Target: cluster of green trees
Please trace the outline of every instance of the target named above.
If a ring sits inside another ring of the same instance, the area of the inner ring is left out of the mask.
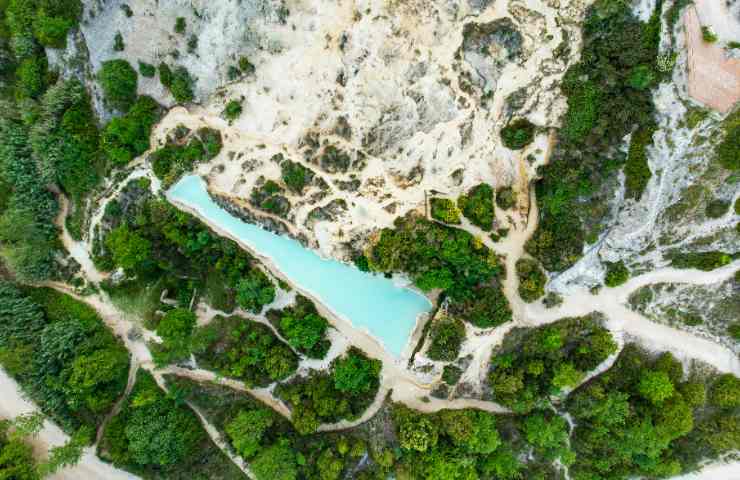
[[[353,347],[344,355],[333,361],[328,372],[311,371],[308,376],[296,379],[288,384],[280,384],[274,392],[289,404],[292,410],[292,422],[298,432],[305,435],[314,432],[323,423],[334,423],[344,419],[351,420],[359,418],[374,400],[379,386],[379,381],[382,364],[379,360],[370,359],[357,349]]]
[[[535,301],[544,296],[544,288],[547,282],[547,276],[536,260],[525,258],[517,260],[516,267],[516,271],[519,278],[519,283],[518,292],[520,296],[525,302],[530,303]]]
[[[199,163],[207,161],[217,156],[220,152],[223,145],[220,131],[207,128],[200,128],[184,145],[171,140],[163,147],[152,153],[149,158],[154,174],[167,185],[174,183],[181,175],[192,170]]]
[[[134,387],[119,413],[112,418],[107,425],[98,448],[98,454],[118,467],[123,468],[147,479],[159,479],[163,478],[182,479],[192,478],[241,479],[245,478],[241,471],[211,442],[195,414],[178,397],[176,392],[169,394],[161,390],[152,376],[147,371],[139,370]]]
[[[7,282],[0,282],[0,364],[14,378],[33,401],[67,432],[72,433],[84,428],[94,429],[122,394],[126,385],[129,362],[128,352],[105,326],[94,310],[70,297],[46,288],[21,287]]]
[[[497,280],[505,273],[497,256],[477,239],[466,231],[446,226],[411,215],[396,220],[394,228],[383,229],[379,239],[371,248],[368,254],[368,265],[372,270],[380,272],[403,272],[409,275],[417,287],[425,291],[440,289],[451,299],[450,307],[454,314],[480,328],[490,328],[511,320],[511,309]]]
[[[169,376],[166,381],[185,398],[199,409],[206,419],[222,432],[234,451],[248,461],[251,470],[258,480],[292,480],[299,479],[338,480],[346,478],[348,473],[359,464],[368,449],[366,442],[358,436],[349,433],[302,435],[298,434],[289,421],[247,394],[211,383],[198,383],[188,379]]]
[[[328,320],[319,314],[313,301],[297,293],[295,304],[279,310],[270,310],[265,314],[271,323],[288,342],[296,350],[310,358],[321,359],[325,357],[331,346],[327,334],[329,327]]]
[[[617,350],[617,345],[609,331],[604,328],[596,315],[564,319],[549,325],[532,329],[515,329],[507,335],[502,346],[492,358],[489,379],[493,398],[498,402],[509,407],[516,412],[525,413],[537,408],[545,408],[549,403],[549,397],[566,389],[576,387],[584,377]]]
[[[249,387],[265,387],[274,382],[285,379],[296,371],[298,364],[298,357],[287,345],[280,341],[268,326],[237,316],[227,317],[217,316],[206,326],[200,328],[196,334],[196,357],[200,365],[221,375],[241,380]]]
[[[577,425],[573,433],[572,442],[577,455],[571,470],[572,477],[577,480],[596,478],[607,480],[640,477],[658,477],[673,476],[695,467],[702,458],[716,458],[723,453],[736,448],[740,439],[740,416],[737,411],[740,404],[740,380],[728,373],[711,382],[708,398],[704,382],[684,379],[683,366],[669,352],[653,358],[633,344],[626,346],[612,368],[572,394],[566,405]]]
[[[126,113],[122,116],[114,118],[107,124],[102,134],[102,147],[111,163],[116,166],[124,166],[137,157],[149,150],[151,130],[161,117],[163,108],[149,96],[141,96],[136,99]]]
[[[286,217],[291,208],[291,202],[285,197],[283,187],[273,180],[268,180],[256,186],[253,190],[250,197],[250,201],[253,206],[257,208],[280,217]]]
[[[131,294],[137,296],[148,286],[157,285],[164,289],[166,283],[176,287],[175,279],[186,278],[192,280],[180,306],[188,308],[194,289],[205,297],[213,307],[226,312],[232,312],[237,304],[245,309],[257,312],[275,299],[275,288],[272,282],[258,266],[256,260],[234,242],[214,234],[194,217],[170,205],[165,200],[153,197],[146,182],[134,180],[123,189],[118,202],[109,205],[100,224],[106,226],[97,239],[94,260],[98,267],[107,271],[121,266],[137,288]],[[173,297],[180,297],[175,291]]]
[[[38,470],[38,466],[34,455],[33,446],[25,439],[23,434],[11,430],[12,422],[0,419],[0,478],[19,480],[39,480],[40,476]]]
[[[658,47],[661,27],[661,1],[648,23],[642,23],[634,14],[630,5],[618,0],[598,0],[588,9],[583,29],[583,49],[580,62],[568,69],[562,86],[568,105],[557,148],[549,164],[542,168],[542,178],[536,185],[541,217],[538,229],[525,248],[550,271],[562,271],[570,267],[581,257],[586,240],[597,233],[606,210],[603,206],[611,196],[609,185],[616,185],[615,177],[617,169],[623,161],[618,149],[626,135],[636,131],[626,170],[628,190],[631,195],[639,196],[649,177],[649,169],[646,164],[645,149],[652,139],[654,108],[651,91],[663,75],[657,68]]]

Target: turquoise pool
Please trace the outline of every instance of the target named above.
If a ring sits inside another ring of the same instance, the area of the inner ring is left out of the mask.
[[[247,223],[233,216],[214,202],[208,193],[204,182],[199,176],[191,175],[183,178],[168,190],[168,197],[193,209],[221,229],[242,241],[255,251],[270,259],[279,270],[296,285],[316,297],[331,311],[350,322],[357,328],[365,329],[383,344],[390,353],[399,357],[408,343],[419,315],[430,311],[432,306],[428,299],[416,291],[396,285],[393,281],[382,276],[365,273],[354,267],[337,261],[324,259],[295,240],[269,232],[256,225]]]

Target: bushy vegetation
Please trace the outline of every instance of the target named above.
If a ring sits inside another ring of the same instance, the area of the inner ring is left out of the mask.
[[[617,262],[605,262],[606,269],[606,273],[604,282],[607,287],[616,287],[626,283],[630,276],[630,272],[622,260]]]
[[[507,335],[501,348],[493,355],[489,377],[493,399],[519,413],[524,413],[547,406],[549,396],[577,386],[587,373],[594,369],[610,355],[618,350],[610,332],[602,326],[598,318],[593,314],[589,316],[564,319],[546,326],[527,330],[515,329]]]
[[[0,363],[37,405],[68,433],[72,433],[84,427],[94,430],[124,391],[129,363],[128,353],[123,346],[107,329],[94,310],[70,297],[45,288],[23,288],[3,281],[0,285]]]
[[[285,160],[280,163],[282,178],[283,181],[290,191],[301,196],[306,186],[308,186],[314,177],[314,172],[308,168],[304,167],[302,164],[288,160]]]
[[[236,100],[230,100],[227,104],[224,110],[223,114],[226,119],[230,121],[235,120],[241,116],[243,108],[241,102]]]
[[[497,190],[496,195],[496,205],[503,210],[508,210],[515,206],[516,201],[516,197],[512,188],[513,187],[505,187]]]
[[[471,189],[467,194],[460,197],[457,202],[459,208],[463,215],[475,225],[486,231],[490,231],[493,226],[494,217],[494,193],[492,187],[487,184],[479,184]]]
[[[710,271],[728,265],[732,260],[732,255],[719,251],[709,251],[707,252],[671,252],[666,256],[671,262],[671,266],[682,269],[696,269],[704,271]]]
[[[163,147],[153,152],[149,158],[154,174],[168,185],[173,183],[184,173],[192,171],[197,164],[212,159],[220,153],[222,146],[222,140],[220,131],[205,128],[201,128],[184,144],[171,140]]]
[[[249,387],[264,387],[274,382],[283,380],[296,371],[298,363],[298,357],[291,349],[277,338],[270,328],[265,325],[237,316],[227,317],[217,316],[206,326],[200,328],[196,334],[197,338],[196,357],[201,366],[217,372],[221,375],[243,381]]]
[[[252,257],[234,242],[214,234],[194,217],[175,208],[162,199],[156,198],[152,195],[147,184],[137,180],[124,187],[120,196],[121,202],[111,203],[103,218],[104,231],[98,235],[94,250],[96,266],[104,270],[111,270],[117,267],[123,267],[131,280],[111,290],[129,290],[128,296],[142,296],[148,287],[156,287],[158,293],[167,287],[175,298],[181,298],[180,307],[189,308],[196,290],[215,308],[227,312],[233,311],[238,301],[245,307],[258,311],[274,299],[274,287]],[[179,281],[186,277],[190,282]],[[254,296],[255,284],[259,286]]]
[[[397,220],[394,229],[387,228],[382,230],[379,240],[372,247],[368,255],[368,262],[371,269],[380,272],[405,272],[423,292],[441,288],[450,298],[452,308],[456,316],[483,328],[499,325],[511,319],[511,310],[496,280],[504,271],[496,255],[465,230],[448,227],[414,216],[408,216]]]
[[[179,400],[163,392],[149,373],[139,369],[134,388],[119,413],[111,419],[106,428],[99,449],[101,457],[112,462],[116,467],[123,468],[147,479],[178,479],[182,480],[195,478],[234,479],[246,478],[236,466],[211,442],[195,414]]]
[[[144,62],[140,61],[138,62],[139,72],[143,77],[148,78],[152,78],[156,75],[157,71],[156,67],[154,65]]]
[[[344,419],[349,420],[358,419],[374,400],[379,386],[380,371],[383,364],[378,360],[370,359],[353,346],[345,355],[334,360],[328,373],[311,371],[307,377],[299,378],[288,384],[277,385],[276,394],[288,403],[292,410],[292,422],[298,432],[305,435],[314,432],[323,423],[334,423]]]
[[[427,355],[430,359],[440,361],[452,361],[456,359],[460,351],[461,345],[465,338],[465,327],[462,322],[453,318],[446,317],[437,320],[433,323],[430,333],[430,344]]]
[[[166,63],[161,63],[159,66],[160,81],[170,92],[177,103],[186,103],[191,102],[194,98],[194,93],[193,88],[195,81],[185,67],[179,66],[173,70]]]
[[[127,112],[137,99],[138,75],[136,71],[126,60],[119,59],[103,62],[101,69],[98,73],[98,80],[103,90],[105,100],[106,104],[109,108],[123,112]]]
[[[517,261],[516,265],[516,269],[519,280],[519,284],[518,291],[520,296],[525,302],[530,303],[535,301],[544,296],[544,288],[547,282],[547,276],[536,260],[522,258]]]
[[[504,145],[511,150],[520,150],[532,143],[534,139],[535,125],[525,118],[521,118],[509,122],[501,131],[501,137]]]
[[[652,175],[648,165],[646,148],[653,143],[653,135],[656,129],[655,125],[649,125],[644,127],[639,128],[632,136],[627,159],[624,170],[625,176],[625,186],[626,190],[625,194],[627,198],[640,199]]]
[[[193,347],[193,333],[197,322],[197,318],[195,314],[189,310],[184,308],[173,308],[165,313],[156,326],[156,333],[162,340],[162,344],[154,344],[150,346],[155,362],[159,365],[164,365],[171,363],[188,360]]]
[[[705,385],[685,380],[682,365],[667,352],[654,359],[633,344],[626,346],[612,368],[575,392],[569,399],[567,406],[577,425],[572,440],[577,457],[571,469],[574,478],[624,479],[643,476],[658,477],[678,475],[702,456],[713,458],[730,448],[733,440],[737,446],[738,418],[721,405],[705,410]],[[727,391],[720,381],[715,381],[712,391]],[[726,379],[737,382],[736,376],[728,375]],[[735,408],[740,404],[736,400],[730,407]]]
[[[286,339],[293,348],[310,358],[320,359],[325,357],[331,345],[328,335],[329,323],[317,310],[314,304],[310,299],[298,294],[294,305],[278,310],[272,310],[267,312],[266,316],[279,332],[282,337]]]
[[[82,4],[80,0],[10,0],[4,2],[7,26],[18,50],[30,49],[33,42],[37,42],[44,47],[59,48],[64,48],[68,32],[77,26],[82,12]]]
[[[151,97],[141,96],[133,104],[128,112],[123,116],[114,118],[107,124],[102,134],[102,146],[109,160],[116,166],[123,166],[144,153],[149,149],[151,130],[161,117],[162,109]]]
[[[431,212],[431,217],[446,224],[460,224],[460,212],[455,204],[452,200],[444,198],[433,198],[430,200]]]
[[[15,431],[11,431],[12,423],[9,421],[0,419],[0,477],[15,480],[39,480],[41,477],[38,471],[38,466],[34,454],[33,445],[27,440],[23,434]]]
[[[250,199],[251,204],[257,208],[280,217],[285,217],[290,210],[291,206],[290,202],[284,195],[284,189],[276,182],[272,180],[267,180],[254,188],[251,194]]]
[[[560,134],[558,146],[549,164],[542,168],[542,178],[536,186],[541,218],[537,232],[526,245],[527,251],[540,261],[548,271],[562,271],[570,267],[581,257],[586,238],[600,227],[600,222],[607,210],[603,206],[612,195],[611,190],[616,184],[616,172],[622,161],[618,148],[627,134],[637,131],[636,137],[645,141],[634,144],[632,159],[627,170],[631,192],[640,193],[648,177],[642,157],[654,123],[654,106],[650,90],[662,76],[656,67],[660,34],[660,1],[649,23],[641,23],[628,4],[612,0],[599,0],[588,10],[583,28],[584,42],[581,61],[570,68],[564,78],[562,89],[567,98],[568,108]]]

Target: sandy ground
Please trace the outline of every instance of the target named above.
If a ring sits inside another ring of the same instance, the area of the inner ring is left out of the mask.
[[[703,41],[701,27],[711,25],[719,36],[731,33],[737,36],[725,40],[740,40],[740,26],[737,21],[733,20],[724,2],[713,0],[696,0],[695,5],[688,8],[685,14],[685,23],[688,48],[689,93],[692,98],[722,113],[728,112],[740,99],[740,59],[729,58],[725,49],[720,43],[708,43]]]

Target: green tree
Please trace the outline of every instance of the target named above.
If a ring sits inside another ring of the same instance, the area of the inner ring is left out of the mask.
[[[404,406],[398,405],[393,408],[393,419],[396,426],[401,447],[408,450],[415,450],[421,452],[425,452],[436,446],[439,438],[439,432],[438,427],[431,417],[412,410]]]
[[[731,373],[727,373],[719,376],[719,377],[711,387],[710,394],[710,400],[711,404],[722,408],[734,408],[740,406],[740,380]]]
[[[255,410],[243,410],[238,413],[237,416],[226,425],[225,429],[235,448],[243,458],[249,459],[258,453],[261,447],[261,442],[265,433],[274,424],[274,414],[269,409],[259,409]]]
[[[125,386],[125,373],[129,364],[129,359],[126,351],[120,348],[99,349],[89,354],[82,354],[76,357],[71,366],[71,372],[66,387],[71,395],[95,413],[102,413],[109,409],[115,402],[119,393]]]
[[[265,306],[275,300],[275,290],[274,286],[268,277],[260,270],[256,269],[252,269],[247,276],[239,281],[236,287],[238,304],[245,309],[257,313]]]
[[[120,59],[103,62],[101,69],[98,73],[98,78],[104,93],[106,103],[110,108],[124,112],[129,110],[136,100],[138,83],[138,75],[135,69],[125,60]]]
[[[317,314],[311,313],[300,319],[290,315],[283,316],[280,321],[280,327],[281,331],[290,344],[297,349],[310,350],[323,339],[328,327],[328,323],[325,318]]]
[[[258,480],[293,480],[297,478],[298,472],[296,457],[287,440],[283,440],[269,447],[262,450],[250,464],[251,468]]]
[[[334,362],[332,369],[333,373],[334,384],[337,390],[341,392],[348,392],[355,395],[367,393],[377,388],[382,363],[379,360],[369,359],[355,349],[350,349],[349,353]]]
[[[114,229],[106,236],[105,243],[111,252],[116,265],[122,267],[124,270],[132,272],[137,270],[150,260],[151,256],[151,242],[134,231],[130,230],[128,226],[124,224]]]
[[[674,387],[667,373],[663,371],[654,371],[645,369],[641,374],[639,383],[637,387],[640,395],[654,404],[660,404],[674,395]]]

